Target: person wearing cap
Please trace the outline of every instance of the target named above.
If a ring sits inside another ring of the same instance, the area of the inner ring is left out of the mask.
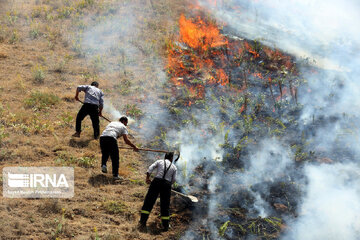
[[[104,94],[99,88],[99,83],[95,81],[88,85],[79,85],[76,90],[75,100],[80,101],[78,96],[81,91],[85,92],[85,96],[84,103],[77,115],[76,120],[76,133],[71,136],[76,137],[80,137],[81,131],[81,123],[84,118],[89,115],[92,122],[94,133],[94,137],[96,140],[99,136],[100,132],[99,120],[99,116],[102,116],[103,102],[103,98]]]
[[[120,179],[118,174],[119,168],[119,151],[117,142],[117,138],[122,136],[126,144],[132,147],[134,151],[138,151],[138,148],[127,138],[128,132],[126,127],[128,123],[128,118],[124,116],[117,121],[112,122],[107,125],[105,129],[102,133],[100,137],[100,146],[102,154],[101,172],[107,173],[107,168],[106,164],[109,157],[110,156],[112,163],[112,173],[115,181]]]
[[[142,231],[146,231],[146,222],[159,194],[160,194],[160,198],[161,218],[164,231],[168,231],[169,227],[170,214],[169,210],[171,193],[171,186],[175,181],[177,169],[173,162],[174,152],[170,152],[165,154],[165,158],[162,160],[158,160],[149,167],[146,174],[146,183],[150,184],[147,194],[145,198],[143,206],[141,210],[141,217],[139,223],[139,229]],[[156,173],[155,178],[151,182],[150,175],[156,168]]]

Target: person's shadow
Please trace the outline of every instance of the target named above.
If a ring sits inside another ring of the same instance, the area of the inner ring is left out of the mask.
[[[77,148],[83,148],[88,147],[89,143],[93,140],[92,139],[82,140],[76,140],[72,138],[72,139],[69,140],[69,146]]]
[[[162,229],[161,224],[160,224],[157,222],[151,222],[148,226],[148,233],[152,235],[161,235],[163,233]]]
[[[97,175],[91,176],[88,181],[88,183],[94,187],[97,187],[107,185],[115,185],[120,184],[125,180],[114,180],[113,177],[109,177],[103,174],[99,174]]]

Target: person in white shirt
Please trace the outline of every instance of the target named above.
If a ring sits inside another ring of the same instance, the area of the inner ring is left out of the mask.
[[[110,155],[112,162],[112,173],[115,180],[121,179],[118,174],[119,164],[119,151],[117,141],[118,138],[122,136],[126,144],[130,145],[134,151],[138,151],[138,148],[127,138],[128,132],[126,127],[128,123],[127,117],[120,117],[119,122],[115,121],[108,124],[105,129],[102,133],[100,137],[100,146],[102,154],[102,158],[101,169],[103,173],[107,173],[107,168],[106,164]]]
[[[171,186],[175,181],[177,169],[173,162],[174,152],[168,152],[163,160],[158,160],[149,167],[147,172],[146,181],[150,186],[146,196],[144,202],[141,212],[141,216],[140,220],[139,225],[140,230],[146,231],[146,222],[159,194],[160,194],[160,198],[161,218],[164,231],[168,231],[169,227],[170,214],[169,210],[171,193]],[[157,170],[155,177],[151,182],[150,177],[151,173],[156,169]]]
[[[80,137],[81,131],[81,123],[84,118],[89,115],[91,119],[94,132],[94,137],[96,140],[99,136],[100,132],[99,120],[99,116],[102,116],[103,102],[103,98],[104,94],[99,88],[99,83],[95,81],[88,85],[79,85],[77,88],[75,98],[79,102],[79,92],[85,92],[85,96],[84,103],[78,113],[76,119],[76,132],[71,136],[76,137]]]

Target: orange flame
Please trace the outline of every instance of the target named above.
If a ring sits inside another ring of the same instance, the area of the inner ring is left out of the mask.
[[[242,105],[239,111],[239,113],[242,113],[245,109],[245,105]]]
[[[255,59],[260,56],[259,53],[258,53],[251,47],[249,43],[245,42],[244,45],[248,52],[252,54],[253,54],[253,55]]]
[[[179,20],[180,30],[180,37],[182,42],[186,44],[190,47],[196,49],[201,49],[204,51],[209,50],[207,49],[225,45],[229,42],[220,34],[219,29],[215,25],[210,23],[211,24],[206,25],[199,17],[196,23],[192,22],[190,19],[186,19],[186,17],[182,14]]]
[[[287,70],[291,70],[292,69],[294,65],[291,60],[290,56],[287,56],[283,54],[278,50],[273,50],[267,47],[264,47],[263,50],[268,57],[273,61],[277,62],[280,66],[284,66]]]
[[[264,79],[261,73],[253,73],[253,76],[256,77],[261,78],[259,79]]]
[[[204,21],[199,17],[195,19],[188,19],[182,14],[179,19],[179,23],[180,31],[178,43],[169,42],[168,47],[168,73],[172,76],[171,81],[176,86],[183,86],[188,90],[189,98],[194,99],[202,99],[205,95],[205,86],[210,85],[219,84],[223,86],[229,83],[229,78],[224,69],[223,69],[227,64],[227,60],[223,52],[219,47],[227,46],[228,42],[227,38],[220,34],[220,31],[214,23],[209,23]],[[216,68],[215,69],[214,56],[218,59]],[[188,103],[189,107],[194,102],[190,100]],[[206,80],[200,81],[199,82],[199,77]]]
[[[219,69],[217,73],[218,80],[218,84],[219,83],[223,86],[229,83],[229,79],[224,70],[223,69]]]

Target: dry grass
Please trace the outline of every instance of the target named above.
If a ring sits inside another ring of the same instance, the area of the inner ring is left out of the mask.
[[[75,196],[71,199],[8,199],[0,197],[0,219],[7,219],[0,224],[1,239],[54,239],[58,238],[93,239],[173,239],[187,227],[176,223],[177,229],[165,234],[159,232],[159,207],[156,206],[149,221],[152,227],[151,233],[139,233],[136,228],[140,210],[147,187],[144,183],[144,173],[146,165],[143,161],[144,156],[129,150],[121,150],[120,175],[128,180],[120,183],[113,182],[110,174],[106,175],[100,174],[100,151],[98,141],[92,140],[92,130],[89,118],[85,119],[83,123],[84,130],[81,139],[70,139],[71,135],[74,131],[74,120],[81,105],[74,101],[75,87],[79,84],[88,83],[95,79],[99,81],[108,98],[117,101],[119,97],[119,91],[114,87],[120,83],[117,79],[125,77],[132,83],[128,90],[124,90],[123,105],[115,106],[125,111],[126,105],[139,101],[140,93],[152,92],[152,88],[139,88],[144,82],[149,81],[149,85],[155,87],[153,69],[144,67],[151,66],[151,61],[138,65],[127,64],[120,53],[113,53],[110,57],[98,56],[88,59],[83,57],[82,42],[76,35],[90,24],[103,19],[93,17],[97,14],[105,19],[110,18],[125,1],[80,0],[76,1],[56,0],[0,1],[0,171],[3,167],[14,166],[75,166]],[[143,45],[143,57],[153,52],[159,53],[163,47],[161,42],[169,33],[164,30],[170,23],[170,18],[166,19],[166,24],[161,24],[164,14],[168,17],[169,4],[174,4],[174,9],[181,9],[182,5],[174,1],[158,0],[152,6],[146,1],[133,1],[144,5],[143,9],[134,9],[135,12],[149,11],[153,8],[159,9],[159,17],[146,18],[153,28],[148,30],[145,24],[140,35],[144,37],[148,34],[153,38]],[[153,34],[156,24],[163,29],[164,34]],[[139,114],[135,106],[130,109],[134,115]],[[101,119],[101,130],[106,126],[106,122]],[[113,70],[109,71],[107,66],[112,66]],[[117,209],[121,209],[121,213],[116,213]],[[143,140],[135,139],[138,143]]]

